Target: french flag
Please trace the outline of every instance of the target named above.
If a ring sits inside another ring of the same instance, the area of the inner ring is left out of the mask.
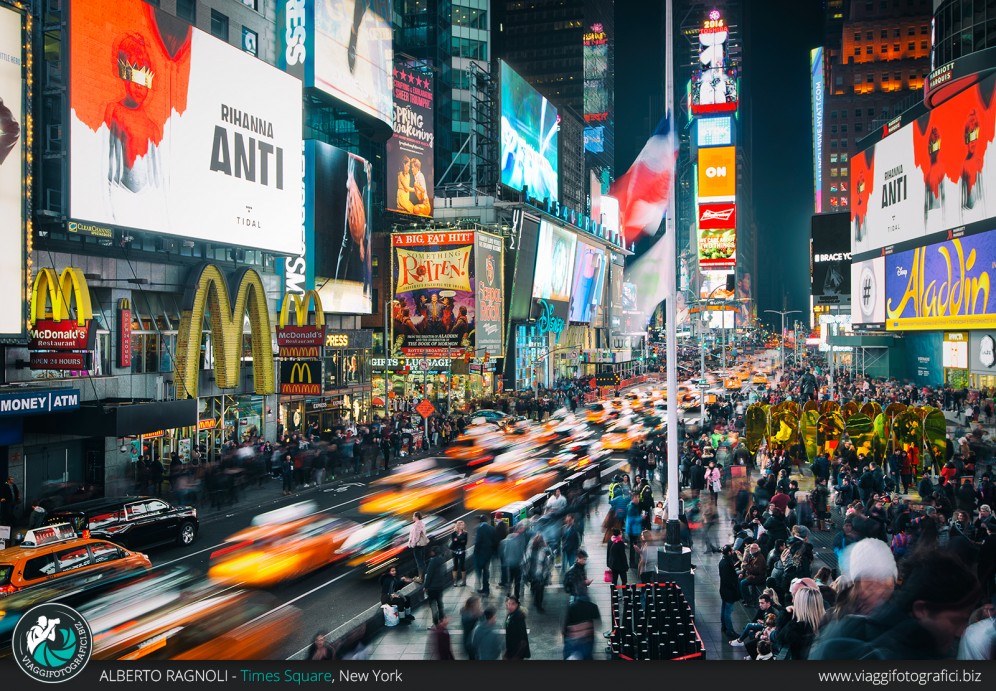
[[[671,182],[675,172],[677,152],[670,115],[665,116],[658,124],[654,132],[629,170],[615,181],[611,188],[611,194],[619,200],[621,223],[621,230],[628,246],[645,234],[655,234],[668,208],[670,201]]]

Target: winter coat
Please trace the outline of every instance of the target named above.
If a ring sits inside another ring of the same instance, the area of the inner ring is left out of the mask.
[[[616,572],[625,572],[629,569],[627,554],[627,548],[625,542],[621,539],[610,540],[607,552],[606,564],[609,569]]]

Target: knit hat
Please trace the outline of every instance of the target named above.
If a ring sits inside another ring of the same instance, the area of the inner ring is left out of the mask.
[[[899,576],[895,558],[889,546],[883,541],[872,538],[866,538],[854,544],[847,549],[849,553],[846,560],[848,567],[845,574],[853,581],[865,580],[882,581],[894,580]]]

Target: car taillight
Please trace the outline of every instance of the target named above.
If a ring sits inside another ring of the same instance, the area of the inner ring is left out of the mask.
[[[89,529],[84,529],[82,532],[82,538],[85,539],[90,539],[91,535]]]
[[[0,597],[9,595],[15,592],[17,588],[12,585],[6,585],[4,586],[0,586]]]

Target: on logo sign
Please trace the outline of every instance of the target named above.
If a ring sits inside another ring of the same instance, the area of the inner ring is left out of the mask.
[[[727,173],[727,169],[726,166],[711,166],[706,169],[705,173],[708,178],[726,177]]]
[[[286,18],[285,35],[286,45],[285,58],[288,65],[303,64],[307,53],[305,44],[307,35],[306,16],[306,0],[287,0],[285,7]]]

